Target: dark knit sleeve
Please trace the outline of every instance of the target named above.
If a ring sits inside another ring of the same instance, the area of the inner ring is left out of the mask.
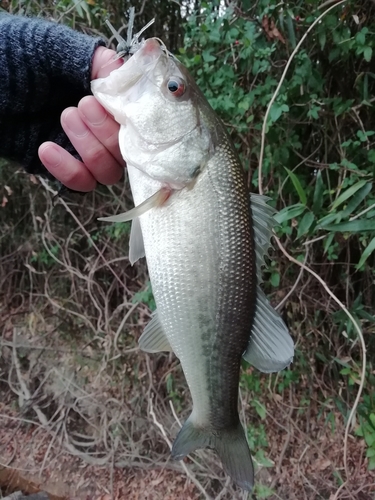
[[[77,153],[60,126],[60,114],[67,106],[76,106],[82,97],[90,93],[91,64],[94,51],[100,45],[106,45],[101,39],[78,33],[67,27],[51,21],[4,14],[0,14],[0,157],[17,161],[30,173],[49,175],[39,159],[37,152],[40,144],[48,140],[56,142],[73,154]]]

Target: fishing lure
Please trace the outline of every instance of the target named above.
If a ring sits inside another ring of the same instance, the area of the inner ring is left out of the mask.
[[[135,12],[135,8],[130,6],[129,13],[129,17],[127,33],[127,38],[126,40],[119,34],[108,20],[105,21],[107,25],[116,39],[118,43],[116,50],[117,54],[114,59],[116,60],[120,58],[127,58],[134,54],[134,53],[138,51],[145,39],[140,40],[140,37],[146,29],[147,29],[155,22],[155,18],[151,19],[142,29],[133,36],[132,35],[134,26]]]

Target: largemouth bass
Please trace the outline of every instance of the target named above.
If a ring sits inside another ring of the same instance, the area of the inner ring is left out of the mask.
[[[254,471],[250,452],[238,412],[238,393],[241,358],[245,359],[263,372],[280,371],[293,360],[293,342],[285,325],[260,289],[261,271],[274,224],[272,210],[261,195],[249,195],[240,161],[226,130],[184,66],[156,39],[148,39],[126,63],[106,78],[92,82],[92,92],[120,125],[119,144],[126,163],[135,206],[130,212],[107,218],[111,221],[133,220],[130,241],[129,257],[132,263],[145,255],[157,309],[138,342],[145,352],[173,351],[180,360],[193,400],[192,412],[173,443],[172,456],[179,460],[199,448],[213,448],[219,456],[226,471],[241,488],[251,491],[254,481]]]

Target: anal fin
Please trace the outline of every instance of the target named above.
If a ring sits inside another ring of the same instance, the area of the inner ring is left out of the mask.
[[[152,316],[151,320],[147,325],[139,340],[139,347],[144,351],[150,353],[154,353],[164,351],[171,352],[172,349],[165,333],[161,324],[157,311],[155,311]]]
[[[258,285],[257,292],[256,311],[248,347],[243,356],[246,361],[262,372],[267,373],[275,372],[283,370],[292,362],[294,353],[294,344],[287,327],[281,317],[271,305],[263,292]]]

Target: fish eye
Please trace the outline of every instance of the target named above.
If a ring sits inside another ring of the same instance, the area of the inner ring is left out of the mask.
[[[169,91],[172,95],[176,97],[180,97],[185,93],[185,89],[186,90],[184,81],[181,78],[177,77],[173,77],[169,79],[167,83],[167,87]]]

